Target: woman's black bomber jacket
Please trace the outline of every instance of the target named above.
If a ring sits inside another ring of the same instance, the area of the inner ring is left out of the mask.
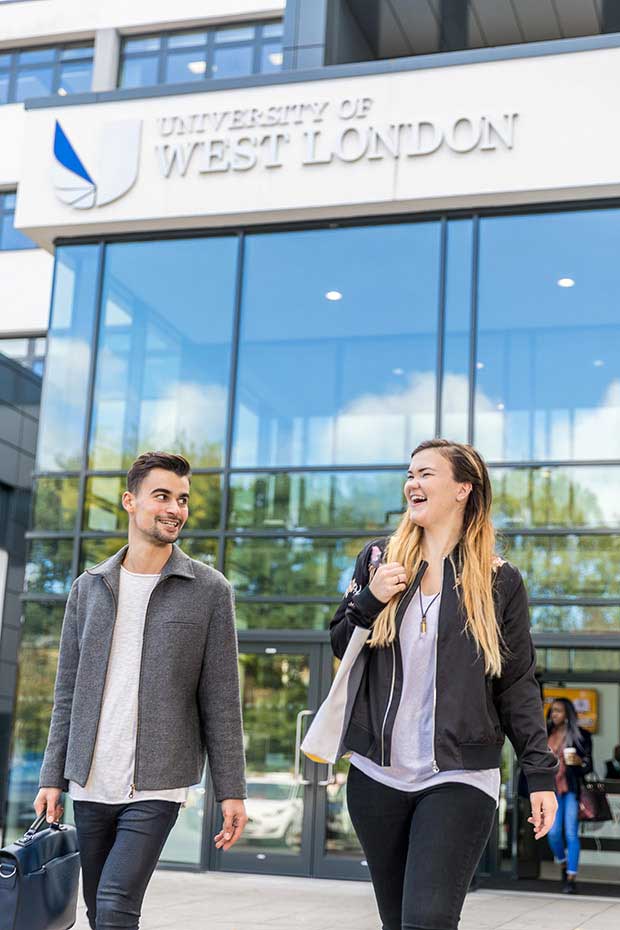
[[[504,647],[502,676],[493,678],[485,675],[484,661],[471,636],[465,633],[465,619],[455,586],[453,559],[445,558],[436,655],[436,691],[434,713],[434,771],[498,768],[505,735],[510,739],[528,781],[529,791],[554,790],[558,761],[548,747],[540,689],[535,677],[535,653],[530,634],[527,594],[519,570],[505,561],[494,574],[494,599]],[[345,749],[367,756],[380,765],[390,766],[391,737],[402,690],[403,673],[398,634],[392,646],[381,648],[364,647],[367,653],[362,679],[355,696],[344,737]],[[384,606],[368,588],[372,566],[384,553],[387,537],[370,541],[357,557],[353,579],[329,627],[334,655],[342,658],[355,626],[370,627]],[[401,597],[396,614],[397,632],[407,608],[428,564],[424,564]]]

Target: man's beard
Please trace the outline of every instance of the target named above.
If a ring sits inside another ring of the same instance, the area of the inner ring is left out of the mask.
[[[146,530],[142,530],[143,534],[155,543],[168,544],[176,542],[180,533],[181,528],[180,524],[177,528],[176,535],[172,536],[166,533],[161,529],[156,521],[153,526]]]

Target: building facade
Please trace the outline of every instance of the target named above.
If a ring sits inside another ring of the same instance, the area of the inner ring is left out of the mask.
[[[346,760],[333,771],[302,759],[299,741],[334,674],[326,624],[348,583],[356,553],[368,538],[391,532],[403,509],[402,487],[411,449],[433,434],[475,443],[490,464],[501,550],[521,568],[528,586],[545,697],[568,692],[592,730],[598,771],[620,740],[620,275],[620,128],[613,118],[620,61],[620,19],[615,2],[448,0],[249,0],[110,3],[0,2],[0,350],[40,372],[47,338],[20,641],[3,642],[2,660],[17,668],[10,747],[5,732],[5,838],[27,827],[48,725],[64,602],[73,577],[122,546],[126,524],[120,503],[125,471],[138,452],[160,447],[185,453],[194,465],[191,517],[181,545],[186,552],[223,570],[236,589],[251,821],[243,841],[224,857],[209,845],[217,815],[207,780],[196,786],[162,857],[173,866],[357,878],[368,877],[346,810]],[[506,746],[497,826],[481,869],[486,880],[541,888],[555,873],[546,853],[529,849],[515,761]],[[620,861],[620,827],[615,822],[584,836],[584,877],[595,891],[614,886]]]

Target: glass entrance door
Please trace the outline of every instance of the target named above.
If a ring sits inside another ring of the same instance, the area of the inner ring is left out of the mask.
[[[320,678],[320,645],[316,643],[287,643],[265,641],[240,644],[240,679],[245,732],[248,796],[246,803],[249,821],[242,839],[227,853],[215,853],[214,867],[225,870],[307,875],[311,874],[311,856],[313,820],[315,803],[315,787],[308,775],[310,763],[305,761],[300,746],[309,721],[318,707]]]
[[[334,662],[329,644],[317,642],[304,643],[270,640],[262,634],[259,642],[240,642],[240,678],[246,747],[248,798],[246,803],[249,821],[242,839],[227,853],[212,851],[212,837],[222,823],[218,805],[212,810],[211,827],[206,838],[208,867],[225,870],[329,877],[368,878],[368,870],[351,824],[346,805],[346,780],[349,764],[342,759],[334,768],[310,762],[301,751],[301,742],[314,715],[331,684]]]

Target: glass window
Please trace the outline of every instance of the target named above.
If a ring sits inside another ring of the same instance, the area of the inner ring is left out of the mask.
[[[37,471],[75,470],[81,467],[84,431],[94,326],[99,247],[95,245],[57,247],[54,289],[43,392],[41,404],[41,416],[37,452]]]
[[[620,523],[620,469],[616,466],[535,467],[507,469],[491,468],[491,477],[493,486],[494,522],[500,528],[510,528],[554,526],[561,527],[618,527]]]
[[[79,478],[50,478],[46,477],[36,480],[34,490],[33,517],[32,525],[35,530],[56,531],[70,531],[74,529],[78,504]]]
[[[555,536],[551,535],[535,536],[518,535],[506,540],[507,546],[507,556],[522,572],[530,597],[541,598],[566,597],[620,597],[620,535],[599,536],[575,535]]]
[[[179,540],[179,545],[183,552],[191,558],[204,563],[212,567],[216,567],[217,563],[218,545],[217,540],[212,538],[198,537],[184,537]]]
[[[18,63],[22,65],[29,64],[27,65],[35,64],[50,63],[54,61],[56,52],[55,48],[50,47],[48,48],[40,48],[22,51],[18,55]]]
[[[368,540],[364,537],[343,540],[327,538],[237,538],[228,541],[226,545],[226,564],[225,573],[239,595],[257,595],[334,597],[344,593],[349,583],[357,555]]]
[[[237,466],[277,466],[319,464],[404,463],[419,440],[434,436],[440,233],[439,223],[425,223],[256,235],[247,237],[233,460]]]
[[[118,244],[107,246],[90,455],[91,469],[125,469],[143,449],[172,449],[188,457],[194,467],[218,467],[223,461],[237,256],[237,238],[222,237]]]
[[[279,629],[322,630],[326,629],[335,612],[337,605],[315,604],[274,604],[256,603],[236,599],[236,621],[238,629]]]
[[[445,301],[445,320],[441,423],[441,434],[457,442],[467,442],[469,419],[469,390],[472,264],[473,244],[473,225],[471,220],[454,220],[447,223]]]
[[[7,824],[4,842],[11,842],[26,830],[33,821],[32,802],[38,790],[39,774],[46,745],[52,708],[60,635],[64,610],[63,604],[25,603],[19,658],[19,666],[12,757],[10,761]]]
[[[152,36],[135,39],[126,39],[123,43],[123,52],[128,53],[150,51],[159,51],[161,44],[161,36]]]
[[[158,83],[158,76],[159,58],[156,56],[145,56],[138,58],[128,58],[123,62],[121,74],[120,86],[128,88],[153,85]]]
[[[38,594],[52,594],[57,595],[68,594],[72,581],[72,563],[73,541],[69,539],[37,539],[30,542],[25,574],[26,586],[27,593]]]
[[[126,479],[124,475],[115,477],[101,476],[92,477],[87,480],[85,501],[83,526],[85,530],[107,532],[126,531],[128,526],[128,516],[121,504],[121,498],[126,486]]]
[[[404,508],[403,492],[404,472],[339,472],[331,474],[305,473],[252,474],[248,475],[232,474],[230,481],[230,507],[229,526],[273,529],[338,528],[380,529],[394,526],[398,521]]]
[[[252,41],[255,36],[255,30],[252,25],[247,27],[229,27],[217,30],[215,34],[215,38],[218,43],[230,43]]]
[[[275,23],[265,24],[262,28],[262,34],[263,38],[275,38],[283,36],[283,22],[277,22]]]
[[[62,96],[67,94],[80,93],[86,93],[91,90],[92,76],[92,63],[88,62],[72,62],[63,64],[60,70],[59,85],[56,92]]]
[[[56,93],[63,95],[91,90],[93,61],[93,44],[76,46],[58,46],[23,50],[0,55],[0,103],[22,102],[30,98],[50,95]]]
[[[0,251],[9,250],[16,250],[37,248],[37,245],[28,237],[14,226],[14,217],[16,201],[16,197],[14,192],[0,193]]]
[[[0,70],[0,105],[7,103],[9,100],[9,96],[10,76],[8,72]]]
[[[569,632],[592,633],[616,632],[620,631],[620,606],[592,606],[570,605],[566,606],[550,605],[536,605],[531,607],[531,616],[532,628],[534,632],[553,632],[564,633]]]
[[[282,70],[282,23],[272,23],[256,27],[252,25],[228,27],[204,31],[186,31],[124,40],[122,45],[119,87],[146,86],[161,83],[172,83],[250,75],[257,72],[272,72]]]
[[[227,78],[252,73],[253,47],[221,47],[214,50],[212,70],[213,77],[218,78]]]
[[[27,99],[38,97],[49,96],[53,90],[53,68],[40,67],[20,68],[17,77],[15,96],[15,102],[22,102]]]
[[[207,69],[206,59],[204,50],[198,50],[194,51],[189,51],[177,52],[168,56],[165,63],[166,70],[165,77],[165,82],[169,83],[191,81],[203,80]]]
[[[94,476],[87,480],[84,516],[84,529],[90,531],[114,532],[127,530],[128,516],[121,503],[121,499],[126,487],[126,475],[120,476]],[[190,503],[190,516],[186,526],[188,530],[204,530],[215,529],[219,526],[221,501],[221,478],[217,475],[196,475],[192,477]]]
[[[115,537],[113,538],[101,538],[83,539],[81,544],[80,559],[80,572],[97,565],[111,557],[127,544],[127,537]]]
[[[261,50],[261,60],[260,69],[261,73],[272,73],[281,71],[283,62],[283,53],[281,43],[270,43],[264,45]]]
[[[617,258],[620,242],[620,210],[599,210],[537,215],[487,218],[480,220],[480,248],[475,443],[489,460],[584,459],[620,458],[620,405],[617,386],[620,375],[620,330],[616,296],[620,287],[620,268]]]
[[[61,49],[59,57],[63,61],[87,58],[92,58],[93,54],[93,47],[89,45],[83,45],[79,46],[72,46]]]
[[[200,864],[205,798],[206,791],[204,774],[201,783],[190,787],[186,803],[180,809],[177,821],[167,840],[160,857],[161,861],[167,862]]]
[[[192,32],[168,35],[167,42],[168,48],[173,48],[194,47],[205,46],[207,41],[207,32]]]

